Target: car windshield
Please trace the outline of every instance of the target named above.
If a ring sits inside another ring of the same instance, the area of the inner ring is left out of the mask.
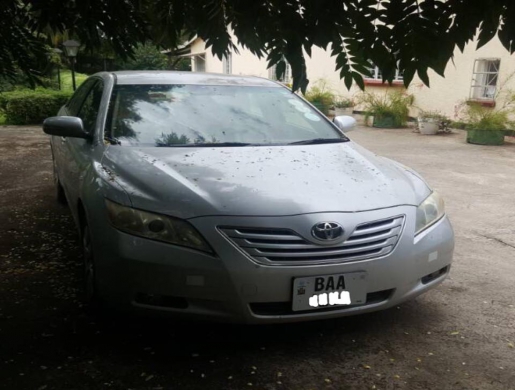
[[[205,146],[234,146],[288,144],[311,140],[335,142],[348,140],[318,113],[296,95],[284,88],[275,87],[199,85],[117,85],[113,90],[106,127],[106,138],[113,143],[126,146],[154,146],[158,147]]]

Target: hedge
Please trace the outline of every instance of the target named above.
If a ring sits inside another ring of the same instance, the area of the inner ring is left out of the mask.
[[[72,93],[39,88],[35,90],[22,90],[0,93],[0,111],[4,114],[6,123],[13,125],[18,125],[41,124],[45,118],[57,115],[58,111],[67,101],[70,97]]]

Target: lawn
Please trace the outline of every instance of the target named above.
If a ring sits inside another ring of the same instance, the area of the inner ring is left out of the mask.
[[[72,78],[71,71],[67,70],[61,70],[61,90],[66,91],[72,91]],[[75,74],[76,82],[76,86],[78,87],[81,83],[87,79],[88,75],[76,72]]]

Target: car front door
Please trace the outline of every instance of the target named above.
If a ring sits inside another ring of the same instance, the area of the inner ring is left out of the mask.
[[[68,171],[69,167],[68,165],[70,157],[69,158],[67,144],[69,140],[67,137],[52,136],[52,155],[54,163],[54,168],[60,183],[63,188],[68,200],[70,185],[67,181],[69,175]],[[94,86],[97,81],[96,79],[89,79],[82,84],[67,103],[59,112],[59,115],[64,116],[76,116],[90,90]]]
[[[65,152],[66,156],[65,160],[66,170],[65,175],[67,198],[74,213],[77,209],[76,206],[82,189],[83,179],[90,168],[92,163],[92,155],[94,151],[95,145],[93,141],[97,130],[97,122],[103,91],[103,82],[99,79],[95,79],[94,82],[88,90],[86,95],[76,114],[74,115],[82,119],[84,130],[91,135],[91,139],[73,138],[67,138],[66,143]]]

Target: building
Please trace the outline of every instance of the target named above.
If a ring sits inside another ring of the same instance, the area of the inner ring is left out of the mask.
[[[426,87],[416,76],[407,91],[415,96],[415,104],[412,110],[412,115],[416,115],[419,110],[439,111],[455,120],[458,107],[468,100],[478,101],[483,105],[491,107],[502,105],[509,90],[515,88],[515,62],[510,54],[496,38],[478,50],[474,42],[467,45],[463,53],[456,49],[454,60],[449,62],[443,78],[430,70],[430,88]],[[232,53],[221,60],[212,54],[211,50],[206,48],[203,40],[196,38],[188,43],[189,53],[184,55],[191,57],[193,71],[257,76],[275,79],[275,69],[267,69],[267,62],[265,58],[259,59],[248,50],[238,47],[238,53]],[[310,58],[306,56],[308,78],[311,84],[323,78],[336,94],[347,97],[356,96],[362,92],[354,85],[349,92],[339,77],[339,72],[335,71],[335,59],[330,56],[330,51],[314,47]],[[401,74],[397,74],[395,81],[390,85],[382,83],[380,70],[374,67],[372,78],[365,79],[366,91],[383,93],[394,90],[405,90]],[[288,66],[283,82],[291,83],[291,70]]]

